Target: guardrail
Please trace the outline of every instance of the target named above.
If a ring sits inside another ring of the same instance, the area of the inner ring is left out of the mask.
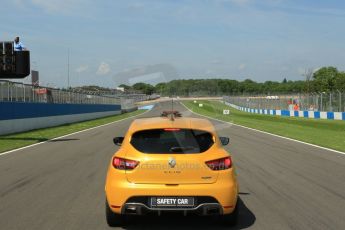
[[[154,99],[160,96],[154,95],[149,96],[142,94],[125,94],[114,90],[110,92],[91,91],[87,93],[81,91],[77,92],[70,90],[57,89],[46,87],[40,87],[16,82],[0,80],[0,135],[2,135],[55,126],[70,123],[88,120],[133,111],[137,109],[136,102],[146,100]]]
[[[306,94],[282,95],[262,96],[258,95],[248,96],[225,96],[226,101],[239,106],[248,108],[259,109],[282,110],[292,110],[315,111],[344,112],[345,112],[345,92],[337,91],[333,92],[312,93]]]
[[[8,81],[4,81],[0,80],[0,101],[9,102],[33,102],[48,103],[71,104],[120,104],[120,99],[112,97],[86,94],[67,90],[57,89],[46,87],[36,86],[20,83]]]
[[[345,112],[334,112],[318,111],[314,111],[292,110],[285,110],[265,109],[249,108],[236,105],[226,101],[226,98],[223,98],[225,104],[234,108],[241,111],[246,112],[259,114],[268,115],[278,116],[295,117],[299,117],[317,119],[341,120],[345,120]]]
[[[141,101],[154,99],[159,98],[159,95],[131,94],[118,93],[114,94],[110,92],[88,92],[59,89],[49,87],[37,86],[16,82],[10,81],[0,80],[0,102],[20,102],[43,103],[70,104],[121,104],[124,109],[129,109],[135,107],[135,103]]]

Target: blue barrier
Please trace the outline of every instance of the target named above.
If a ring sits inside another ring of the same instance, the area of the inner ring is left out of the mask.
[[[91,113],[100,112],[117,111],[121,110],[121,105],[96,104],[62,104],[40,103],[36,103],[14,102],[0,102],[0,120],[20,119],[27,118],[46,117],[50,116],[69,115]]]
[[[139,110],[153,110],[151,109],[155,106],[153,105],[146,105],[138,107]]]
[[[290,111],[286,110],[282,110],[281,112],[281,116],[290,116]]]
[[[316,119],[320,119],[320,112],[319,111],[315,111],[314,114],[314,118]]]
[[[327,119],[332,119],[333,121],[334,117],[334,113],[332,112],[327,112]]]
[[[299,111],[279,110],[273,110],[255,109],[242,107],[226,102],[224,103],[236,109],[252,113],[260,114],[273,115],[291,117],[300,117],[318,119],[341,120],[345,120],[345,112],[330,112],[310,111]]]
[[[97,104],[62,104],[40,103],[7,102],[0,102],[0,135],[23,132],[36,129],[56,126],[71,123],[94,119],[119,114],[121,113],[121,105]]]

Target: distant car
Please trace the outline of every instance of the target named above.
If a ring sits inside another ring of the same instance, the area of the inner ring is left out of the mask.
[[[224,137],[218,137],[215,128],[209,120],[194,118],[183,118],[177,111],[163,112],[161,117],[137,119],[132,122],[125,137],[114,137],[114,144],[122,146],[112,157],[107,174],[105,189],[106,197],[106,219],[109,226],[123,226],[127,215],[161,214],[167,212],[180,212],[186,215],[193,213],[204,215],[217,215],[224,224],[235,225],[238,217],[238,185],[234,167],[231,156],[222,146],[228,144],[230,138]]]

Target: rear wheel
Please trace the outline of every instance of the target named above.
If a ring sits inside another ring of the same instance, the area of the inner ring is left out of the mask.
[[[106,210],[106,218],[107,224],[111,227],[119,227],[124,225],[125,223],[124,216],[120,214],[115,213],[111,210],[107,201],[105,202]]]
[[[229,226],[234,226],[238,223],[239,215],[239,202],[237,201],[234,211],[230,214],[226,214],[221,216],[221,220],[222,224]]]

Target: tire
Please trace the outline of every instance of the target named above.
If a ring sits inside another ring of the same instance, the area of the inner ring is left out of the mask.
[[[234,211],[230,214],[226,214],[221,216],[221,221],[223,225],[230,226],[234,226],[238,223],[239,215],[239,201],[237,201]]]
[[[123,215],[115,213],[111,210],[107,201],[105,202],[106,214],[106,219],[108,226],[113,227],[119,227],[124,226],[125,222],[125,219]]]

